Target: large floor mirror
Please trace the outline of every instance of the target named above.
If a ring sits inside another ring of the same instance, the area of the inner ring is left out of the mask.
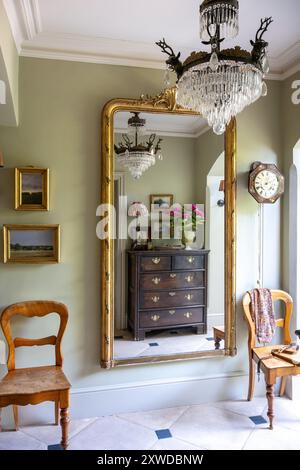
[[[235,354],[235,192],[236,124],[233,120],[227,128],[225,137],[215,135],[200,115],[176,107],[175,89],[170,89],[155,98],[142,98],[138,100],[113,100],[104,107],[102,122],[102,204],[110,204],[114,206],[102,213],[106,232],[102,236],[101,266],[102,270],[101,367],[109,368],[119,365],[148,363]]]

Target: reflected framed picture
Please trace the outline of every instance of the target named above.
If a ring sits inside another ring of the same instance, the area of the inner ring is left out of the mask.
[[[60,263],[60,225],[4,225],[3,228],[4,252],[4,263],[35,264]]]
[[[15,210],[20,211],[49,211],[49,169],[36,168],[32,167],[26,167],[22,168],[15,168]]]
[[[173,204],[174,198],[174,196],[170,194],[157,194],[153,195],[150,195],[150,208],[152,205],[156,205],[158,209],[166,209],[170,208]]]

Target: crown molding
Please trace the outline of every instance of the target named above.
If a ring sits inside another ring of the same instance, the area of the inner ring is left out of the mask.
[[[159,53],[153,55],[153,44],[139,43],[129,41],[115,40],[103,38],[96,38],[67,34],[53,34],[41,33],[36,36],[34,40],[24,40],[20,55],[24,57],[93,63],[100,64],[158,69],[162,70],[165,69],[165,63],[162,59]],[[283,81],[297,71],[300,64],[296,62],[300,57],[300,42],[297,42],[290,48],[282,53],[276,58],[270,58],[271,71],[266,77],[267,80]],[[188,51],[185,50],[181,53],[188,55]]]
[[[108,65],[112,65],[134,67],[157,69],[164,69],[165,67],[164,63],[154,61],[139,59],[134,59],[119,57],[113,57],[95,54],[90,54],[79,52],[77,52],[37,49],[30,47],[26,47],[20,51],[20,56],[24,57],[42,59],[48,59],[57,60],[78,62],[99,64]]]
[[[42,32],[42,24],[38,0],[2,0],[8,17],[12,32],[18,52],[21,53],[24,41],[34,39],[38,34]]]
[[[34,38],[40,33],[42,32],[42,26],[38,0],[19,0],[26,30],[26,40],[30,40]]]
[[[298,41],[278,55],[278,56],[270,58],[270,66],[272,71],[279,74],[283,75],[285,74],[299,63],[300,57],[300,41]]]
[[[299,63],[295,65],[288,70],[284,73],[282,75],[282,80],[285,80],[291,77],[295,74],[300,71],[300,61]]]
[[[203,127],[197,129],[196,133],[191,132],[191,133],[187,132],[173,131],[161,130],[149,129],[149,133],[154,133],[158,135],[158,136],[167,137],[187,138],[196,139],[208,131],[211,128],[204,123]],[[129,130],[126,128],[115,127],[114,129],[114,133],[117,134],[126,134]]]

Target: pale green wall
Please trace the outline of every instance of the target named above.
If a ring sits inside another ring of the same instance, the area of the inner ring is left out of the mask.
[[[18,83],[19,77],[19,58],[10,27],[8,18],[5,11],[2,0],[0,0],[0,57],[2,54],[2,60],[0,59],[0,79],[4,80],[9,88],[7,94],[7,105],[0,105],[0,113],[6,114],[4,119],[4,116],[0,117],[0,122],[4,122],[4,120],[10,125],[17,124],[19,117],[19,110],[18,95],[19,87]]]
[[[96,208],[100,201],[100,150],[99,143],[100,115],[104,103],[114,97],[139,97],[141,93],[156,94],[163,87],[163,71],[81,63],[22,58],[20,65],[20,128],[0,128],[0,141],[7,160],[7,168],[0,172],[0,205],[1,223],[60,223],[62,227],[62,264],[50,266],[24,266],[0,265],[0,291],[1,307],[20,300],[50,298],[65,302],[70,307],[70,319],[64,343],[65,369],[74,387],[89,387],[110,384],[127,383],[145,380],[217,375],[247,369],[246,339],[247,335],[240,305],[242,294],[255,283],[256,277],[255,253],[254,248],[257,235],[255,228],[257,205],[247,193],[247,173],[251,162],[258,159],[277,161],[280,155],[280,128],[279,117],[280,83],[270,82],[268,97],[261,100],[245,111],[238,119],[238,172],[237,295],[238,307],[237,316],[238,356],[234,358],[223,358],[116,369],[109,371],[101,370],[99,364],[100,292],[100,248],[95,232],[97,220],[95,214]],[[26,164],[46,166],[51,167],[51,213],[17,213],[13,211],[13,167]],[[267,274],[267,282],[274,287],[280,285],[279,244],[279,204],[267,213],[269,229],[272,233],[270,248],[272,252],[272,267]],[[34,336],[40,334],[39,328],[28,330],[20,319],[19,333]],[[247,390],[240,390],[240,397],[244,398]],[[31,358],[37,353],[32,349],[28,352]]]
[[[211,129],[209,130],[202,135],[198,137],[195,143],[196,161],[195,159],[196,166],[195,170],[197,179],[196,191],[197,199],[200,201],[205,201],[206,195],[206,186],[207,176],[213,166],[220,155],[224,150],[224,136],[219,136],[214,134]]]

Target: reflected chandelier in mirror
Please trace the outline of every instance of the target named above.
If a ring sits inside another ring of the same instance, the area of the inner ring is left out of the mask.
[[[139,179],[146,170],[155,165],[157,159],[162,161],[161,145],[162,139],[158,139],[155,144],[156,134],[150,134],[148,141],[144,142],[138,141],[146,132],[146,120],[141,118],[139,112],[134,112],[132,117],[128,121],[128,134],[122,134],[122,141],[114,146],[118,162],[125,168],[129,170],[134,179]],[[133,136],[133,142],[130,137],[130,136]]]

